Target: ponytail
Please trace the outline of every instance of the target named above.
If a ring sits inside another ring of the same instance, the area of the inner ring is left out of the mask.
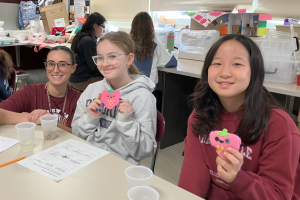
[[[133,74],[142,75],[139,71],[137,67],[133,64],[131,64],[128,69],[128,73],[131,74],[132,74],[135,75]]]

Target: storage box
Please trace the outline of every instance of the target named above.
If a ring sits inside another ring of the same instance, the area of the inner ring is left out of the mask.
[[[45,39],[45,43],[57,43],[62,44],[60,43],[65,43],[65,36],[58,36],[52,35],[48,35]]]
[[[0,40],[0,46],[3,45],[14,45],[15,43],[16,38],[5,37],[1,37]]]
[[[69,23],[67,11],[65,5],[65,3],[56,3],[58,4],[49,5],[51,6],[40,7],[40,14],[42,19],[45,32],[50,32],[52,31],[52,27],[64,27],[69,26]]]
[[[285,83],[294,83],[296,80],[297,67],[299,67],[299,61],[296,61],[298,62],[293,61],[275,60],[275,58],[273,59],[264,59],[265,73],[265,82]]]
[[[264,57],[265,56],[271,56],[286,57],[290,57],[292,56],[294,51],[295,51],[295,40],[289,39],[283,39],[277,38],[277,39],[257,38],[251,38],[259,47]]]
[[[212,23],[211,23],[206,27],[205,27],[196,21],[192,18],[191,17],[190,30],[215,30],[220,31],[221,23],[221,17],[216,18]]]
[[[290,25],[275,25],[276,27],[276,31],[279,31],[291,33],[290,29]],[[293,28],[294,28],[294,32],[298,33],[298,36],[300,36],[300,26],[298,25],[294,25]]]
[[[179,53],[178,57],[181,58],[189,59],[198,60],[204,61],[206,56],[207,51],[208,51],[213,44],[219,39],[220,33],[219,31],[213,30],[182,30],[181,33],[179,44]]]

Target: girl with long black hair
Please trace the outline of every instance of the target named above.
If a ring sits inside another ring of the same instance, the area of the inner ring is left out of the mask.
[[[77,67],[75,71],[70,78],[70,85],[77,90],[84,91],[89,84],[95,82],[102,80],[103,78],[92,59],[92,56],[96,56],[96,49],[97,39],[101,37],[105,30],[106,19],[100,14],[95,12],[88,17],[86,21],[83,25],[81,30],[77,33],[73,40],[71,48],[74,51],[76,60]]]
[[[299,165],[300,145],[300,137],[298,129],[292,119],[281,107],[263,85],[264,77],[264,63],[260,50],[252,40],[242,35],[227,35],[215,43],[209,51],[206,57],[202,71],[201,78],[195,87],[195,91],[192,95],[192,103],[194,110],[190,116],[188,122],[187,136],[184,143],[184,159],[179,182],[179,186],[205,199],[240,199],[247,200],[262,199],[266,200],[287,199],[300,199],[300,169]],[[242,141],[242,145],[238,151],[230,148],[224,159],[218,156],[215,148],[210,145],[209,135],[211,131],[221,130],[227,128],[229,132],[238,135]]]

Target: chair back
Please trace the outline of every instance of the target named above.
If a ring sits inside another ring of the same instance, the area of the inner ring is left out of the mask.
[[[157,112],[157,126],[156,141],[159,142],[162,140],[165,130],[165,120],[162,114],[158,111]]]

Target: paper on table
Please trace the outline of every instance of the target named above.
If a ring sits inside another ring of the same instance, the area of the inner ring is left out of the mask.
[[[5,137],[0,136],[0,152],[2,152],[20,142],[18,141],[20,140]]]
[[[18,162],[17,163],[39,173],[56,181],[59,181],[63,179],[84,167],[90,164],[100,158],[108,154],[109,152],[93,146],[77,141],[73,139],[69,139],[52,147],[45,150]]]

